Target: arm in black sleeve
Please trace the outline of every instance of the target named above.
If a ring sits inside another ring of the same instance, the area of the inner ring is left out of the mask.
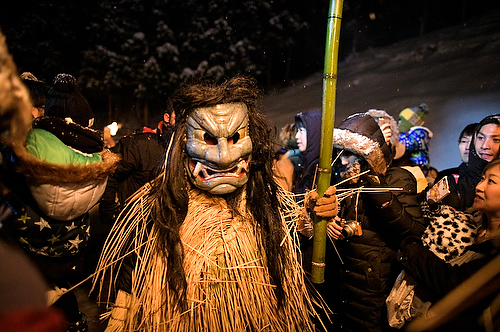
[[[420,237],[423,233],[427,225],[423,216],[417,191],[417,187],[416,180],[410,172],[404,169],[398,167],[388,168],[385,179],[387,187],[403,190],[394,190],[391,195],[392,197],[387,205],[377,207],[377,212],[387,227],[383,228],[390,234],[390,238],[394,239],[399,242],[408,236],[415,236]]]
[[[421,244],[421,241],[410,241],[405,244],[402,244],[402,248],[398,251],[398,260],[403,266],[405,271],[412,277],[431,294],[435,297],[434,301],[439,299],[463,282],[491,260],[492,256],[488,256],[470,261],[461,265],[452,265],[442,260]]]
[[[126,136],[118,141],[118,142],[111,150],[111,151],[120,155],[122,159],[120,161],[117,165],[115,172],[109,175],[106,187],[104,192],[100,199],[99,210],[102,222],[108,224],[113,222],[116,218],[121,208],[120,204],[117,200],[117,195],[119,183],[123,181],[134,173],[136,168],[135,163],[137,162],[134,154],[130,152],[130,144],[133,144],[133,139]]]
[[[453,175],[448,176],[448,180],[450,192],[447,196],[442,199],[441,203],[447,205],[454,207],[458,210],[463,211],[472,206],[474,201],[475,189],[481,178],[483,170],[487,163],[487,161],[480,158],[475,151],[475,147],[472,141],[469,153],[469,162],[467,166],[467,171],[462,173],[458,178],[458,179]]]

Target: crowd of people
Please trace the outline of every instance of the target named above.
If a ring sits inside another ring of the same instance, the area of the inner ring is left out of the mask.
[[[350,116],[334,129],[331,184],[336,187],[339,200],[339,213],[327,225],[328,238],[326,256],[325,284],[316,286],[334,313],[329,321],[329,328],[334,331],[386,331],[407,326],[408,322],[426,314],[432,304],[437,302],[494,258],[498,252],[499,229],[495,225],[496,214],[500,212],[500,205],[495,204],[494,191],[500,183],[495,179],[500,173],[500,114],[491,115],[466,126],[458,136],[458,148],[462,161],[459,166],[438,172],[430,165],[429,152],[432,131],[423,126],[428,105],[423,105],[402,110],[397,121],[385,111],[373,109]],[[299,113],[295,118],[296,140],[300,152],[298,162],[289,160],[287,151],[276,158],[275,166],[277,177],[285,188],[294,192],[300,200],[316,192],[321,122],[321,110]],[[478,330],[477,319],[470,316],[453,324],[453,330]],[[303,246],[305,269],[310,268],[310,243]]]
[[[431,312],[435,305],[496,258],[500,247],[500,113],[469,123],[457,137],[462,164],[438,172],[428,160],[432,131],[424,125],[429,106],[425,104],[400,110],[397,120],[385,110],[372,109],[350,115],[334,128],[331,170],[319,170],[322,110],[302,112],[274,138],[267,119],[258,112],[259,89],[254,79],[238,75],[219,84],[205,80],[183,84],[169,99],[157,128],[127,134],[115,143],[101,130],[93,130],[94,111],[78,88],[75,76],[61,72],[50,82],[43,82],[30,72],[19,75],[2,36],[0,43],[0,74],[1,154],[0,331],[88,331],[87,320],[72,289],[85,279],[92,279],[96,300],[107,304],[107,331],[256,331],[387,331],[406,328]],[[491,304],[499,290],[486,287],[478,306],[432,329],[477,330],[488,325],[498,329],[495,319],[498,310]],[[327,220],[323,284],[310,281],[313,258],[314,223],[319,217]],[[323,193],[317,193],[318,171],[330,173],[330,187]]]

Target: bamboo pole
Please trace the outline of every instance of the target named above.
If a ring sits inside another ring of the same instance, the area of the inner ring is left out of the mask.
[[[338,55],[341,19],[343,4],[343,0],[330,0],[325,51],[322,105],[322,119],[321,136],[318,183],[317,188],[319,197],[323,196],[326,189],[330,186],[333,132],[335,115],[336,85],[337,77]],[[316,218],[314,225],[313,254],[312,261],[312,275],[311,279],[313,283],[324,283],[325,256],[326,236],[327,220]]]

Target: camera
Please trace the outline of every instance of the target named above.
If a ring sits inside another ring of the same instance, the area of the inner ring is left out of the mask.
[[[362,234],[362,230],[361,226],[358,222],[351,220],[343,220],[340,222],[340,226],[344,229],[341,230],[341,234],[346,238],[354,236],[361,236]]]

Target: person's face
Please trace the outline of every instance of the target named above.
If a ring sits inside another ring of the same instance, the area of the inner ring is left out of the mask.
[[[297,132],[295,137],[297,142],[297,145],[299,149],[299,151],[303,152],[306,150],[307,146],[307,131],[305,127],[303,126],[298,126],[297,128]]]
[[[500,125],[494,124],[485,124],[479,131],[476,137],[475,144],[476,153],[477,153],[479,157],[489,162],[498,157],[500,149]]]
[[[477,185],[475,191],[475,196],[473,206],[473,208],[477,210],[486,214],[500,213],[500,166],[494,166],[485,172],[480,181]]]
[[[428,173],[428,176],[433,179],[434,179],[438,176],[438,172],[434,169],[430,169]]]
[[[471,135],[464,135],[460,140],[459,144],[458,145],[459,150],[461,159],[463,162],[468,163],[469,149],[470,144],[472,137]]]
[[[44,116],[44,107],[36,107],[32,106],[31,111],[33,119],[34,118],[36,118]]]
[[[361,173],[361,167],[360,160],[361,162],[361,157],[353,153],[345,151],[340,155],[341,167],[340,174],[342,179],[345,180],[351,178],[353,178],[347,182],[350,183],[356,183],[359,181],[359,177],[353,177]]]

